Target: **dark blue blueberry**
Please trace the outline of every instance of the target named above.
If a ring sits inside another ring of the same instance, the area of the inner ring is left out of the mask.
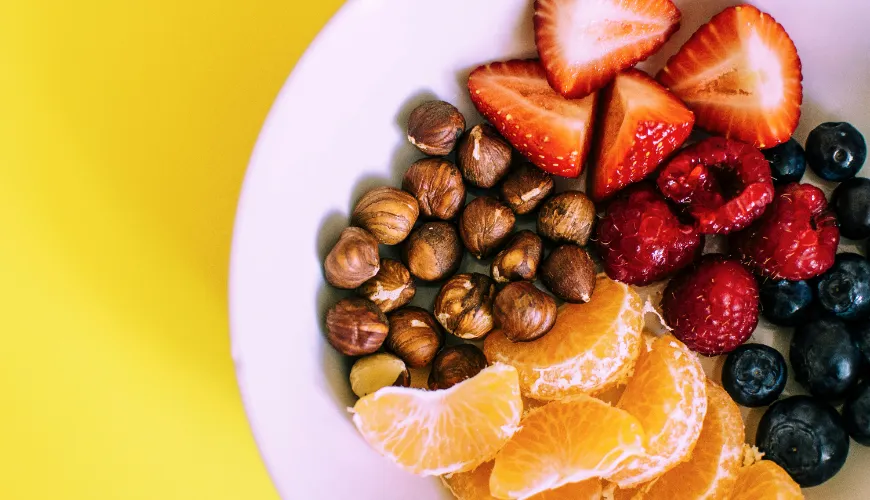
[[[810,166],[817,175],[824,179],[831,181],[842,181],[854,177],[862,167],[866,159],[867,149],[863,135],[849,123],[841,122],[829,122],[821,124],[811,131],[806,142],[806,157]]]
[[[836,214],[842,236],[852,239],[862,239],[870,237],[870,179],[856,177],[843,182],[833,192],[831,203]]]
[[[870,446],[870,381],[864,381],[858,387],[847,399],[842,410],[842,415],[845,428],[855,441],[863,445]]]
[[[863,321],[856,324],[851,325],[851,329],[853,336],[853,340],[862,353],[866,366],[870,366],[870,321]]]
[[[723,366],[722,379],[723,386],[735,402],[741,405],[749,407],[756,407],[767,406],[777,399],[782,392],[787,382],[787,367],[784,357],[776,350],[768,346],[760,344],[743,344],[728,355]]]
[[[860,351],[853,341],[846,324],[838,318],[825,317],[797,326],[791,341],[789,356],[795,379],[816,397],[830,400],[842,398],[857,381],[861,368],[862,356]]]
[[[870,317],[870,263],[862,256],[852,253],[842,253],[837,255],[833,266],[816,280],[815,286],[819,304],[823,309],[840,318],[849,321],[861,320]]]
[[[806,168],[806,160],[803,148],[793,137],[786,142],[762,151],[765,157],[769,162],[774,185],[783,185],[794,182],[798,182],[804,175]]]
[[[813,303],[813,289],[806,281],[770,280],[765,280],[760,283],[759,288],[761,308],[762,315],[772,323],[782,326],[795,326],[809,319],[811,307]]]
[[[790,474],[793,479],[803,487],[815,486],[823,483],[835,475],[841,468],[847,458],[849,447],[849,439],[839,414],[830,405],[809,396],[794,396],[776,402],[770,406],[760,420],[756,436],[756,447],[765,454],[764,458],[774,461]]]

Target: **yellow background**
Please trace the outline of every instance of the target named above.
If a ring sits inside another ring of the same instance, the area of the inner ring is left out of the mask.
[[[188,0],[0,1],[0,333],[0,499],[277,499],[247,425],[230,362],[226,296],[229,252],[235,206],[246,164],[260,127],[279,88],[308,43],[338,7],[341,0]]]

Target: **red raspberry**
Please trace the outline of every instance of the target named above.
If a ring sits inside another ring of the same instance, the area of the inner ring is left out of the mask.
[[[765,208],[772,200],[774,191],[769,164],[761,152],[751,145],[718,137],[711,137],[683,150],[663,168],[658,178],[658,187],[666,197],[680,204],[689,204],[689,212],[698,222],[700,232],[708,234],[725,234],[745,228],[762,214]]]
[[[774,279],[803,280],[815,277],[823,273],[833,265],[840,237],[835,216],[827,207],[827,202],[823,192],[817,187],[807,184],[792,183],[778,189],[774,201],[762,217],[745,231],[733,235],[731,239],[732,254],[736,256],[756,273]]]
[[[692,263],[700,254],[703,246],[701,236],[693,225],[682,224],[663,196],[650,184],[642,183],[630,188],[609,204],[606,214],[597,226],[597,243],[606,274],[612,279],[639,286],[643,286],[666,277]]]
[[[691,349],[703,355],[712,356],[732,351],[748,339],[757,325],[759,313],[759,290],[756,280],[739,261],[717,254],[708,254],[703,257],[697,267],[685,271],[672,280],[665,289],[662,303],[664,320],[673,330],[673,334]]]

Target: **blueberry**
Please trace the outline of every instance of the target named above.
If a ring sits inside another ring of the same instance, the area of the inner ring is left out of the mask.
[[[846,324],[838,318],[830,317],[823,317],[797,327],[792,338],[789,355],[795,379],[805,387],[814,396],[829,400],[842,398],[856,382],[861,368],[862,357],[860,351],[853,341]]]
[[[811,307],[813,303],[813,289],[806,281],[770,280],[764,280],[759,286],[761,309],[762,315],[772,323],[782,326],[796,326],[809,318]]]
[[[862,353],[865,365],[870,366],[870,321],[865,321],[852,325],[851,329],[854,342]]]
[[[764,458],[772,460],[788,472],[795,481],[803,487],[810,487],[824,483],[838,472],[847,458],[849,447],[849,440],[840,416],[832,406],[809,396],[794,396],[776,402],[769,407],[760,420],[756,436],[756,446],[765,454]]]
[[[849,123],[841,122],[829,122],[821,124],[811,131],[806,142],[806,156],[810,166],[817,175],[824,179],[831,181],[841,181],[854,177],[862,167],[866,159],[867,149],[863,135]]]
[[[740,346],[728,355],[723,366],[722,379],[722,385],[736,403],[749,407],[756,407],[767,406],[777,399],[784,389],[787,379],[787,368],[785,360],[779,352],[768,346],[760,344],[745,344]]]
[[[793,138],[786,142],[762,151],[765,157],[769,162],[774,185],[783,185],[794,182],[798,182],[804,175],[806,168],[806,160],[803,147]]]
[[[870,179],[864,178],[852,178],[841,183],[833,192],[831,204],[836,214],[840,227],[841,235],[851,239],[862,239],[870,237]]]
[[[815,286],[819,304],[821,308],[840,318],[848,321],[861,320],[870,317],[870,263],[862,256],[852,253],[841,253],[836,256],[834,265],[816,280]]]
[[[864,381],[858,387],[847,399],[842,410],[842,415],[845,428],[855,441],[866,446],[870,446],[870,381]]]

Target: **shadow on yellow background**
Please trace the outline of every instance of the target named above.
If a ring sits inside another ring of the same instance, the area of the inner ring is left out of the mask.
[[[98,1],[0,2],[0,327],[3,337],[0,383],[3,403],[0,412],[0,497],[12,499],[249,499],[276,498],[249,431],[234,378],[229,351],[226,294],[229,250],[235,206],[245,167],[261,125],[276,94],[300,54],[342,1],[263,0],[259,1]]]

